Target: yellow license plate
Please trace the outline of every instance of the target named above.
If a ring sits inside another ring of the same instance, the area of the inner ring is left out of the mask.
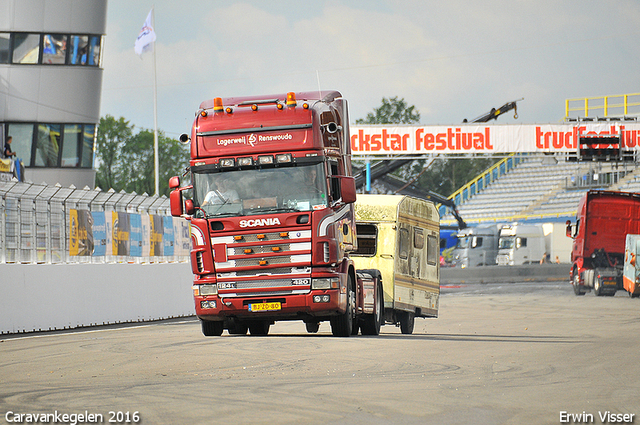
[[[274,311],[281,310],[281,303],[279,302],[272,302],[268,303],[265,303],[249,304],[248,308],[250,312],[265,311]]]

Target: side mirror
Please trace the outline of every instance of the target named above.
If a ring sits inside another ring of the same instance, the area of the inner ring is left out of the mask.
[[[185,205],[185,213],[188,215],[193,215],[195,211],[193,200],[189,199],[188,199],[184,201]]]
[[[568,220],[566,222],[566,236],[572,238],[572,227],[571,222],[572,221]]]
[[[171,215],[175,217],[179,217],[183,215],[183,200],[182,191],[178,189],[175,189],[170,192],[170,203]],[[177,178],[178,177],[173,177],[172,179]],[[171,185],[171,179],[170,181],[170,187]]]
[[[355,178],[351,177],[341,177],[340,179],[341,197],[343,202],[348,204],[356,202],[356,189]]]
[[[177,189],[180,185],[180,179],[178,176],[174,176],[169,179],[169,188],[173,190],[173,189]]]

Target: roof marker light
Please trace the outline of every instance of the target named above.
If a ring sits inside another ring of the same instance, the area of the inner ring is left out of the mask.
[[[256,104],[252,104],[251,107],[252,111],[254,111],[254,112],[258,110],[258,105]]]
[[[291,107],[295,107],[297,104],[295,93],[296,92],[291,92],[287,93],[287,98],[286,102],[287,106]]]
[[[230,107],[227,107],[225,110],[227,114],[231,114],[233,111],[234,110]]]

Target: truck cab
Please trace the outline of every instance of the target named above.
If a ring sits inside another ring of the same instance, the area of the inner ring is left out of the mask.
[[[640,194],[623,192],[595,190],[589,190],[583,197],[578,206],[575,223],[567,222],[567,235],[573,239],[570,276],[575,295],[583,295],[593,289],[596,296],[607,295],[614,295],[617,290],[625,289],[623,285],[623,275],[625,259],[625,249],[626,235],[640,234]]]
[[[515,223],[514,224],[504,225],[500,230],[498,249],[498,254],[496,258],[497,264],[502,266],[511,265],[518,265],[539,263],[545,260],[547,254],[545,250],[545,236],[541,225],[530,225]]]
[[[452,265],[459,268],[483,266],[496,264],[496,256],[498,252],[498,242],[501,225],[491,224],[482,224],[475,227],[470,227],[460,230],[457,234],[457,242],[453,252],[453,258]]]
[[[205,336],[218,336],[226,329],[231,333],[266,335],[271,324],[278,320],[303,320],[309,332],[317,332],[320,322],[330,320],[334,336],[349,336],[365,322],[374,324],[361,329],[369,332],[378,333],[380,317],[376,316],[377,281],[369,274],[358,274],[348,254],[356,248],[356,231],[353,205],[356,195],[351,166],[347,102],[338,91],[327,91],[232,98],[215,98],[200,104],[190,135],[182,135],[180,140],[191,145],[191,158],[188,170],[192,183],[183,186],[177,177],[170,179],[172,215],[189,218],[193,245],[191,255],[195,309]]]

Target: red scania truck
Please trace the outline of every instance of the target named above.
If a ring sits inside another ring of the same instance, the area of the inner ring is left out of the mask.
[[[572,266],[570,272],[571,282],[576,295],[582,295],[593,289],[596,296],[607,295],[614,295],[616,291],[624,289],[623,284],[623,275],[625,248],[625,242],[627,234],[640,234],[640,194],[623,192],[594,190],[590,190],[582,198],[578,207],[575,226],[568,220],[566,232],[568,236],[573,238],[573,246],[571,256]]]
[[[317,332],[321,321],[330,321],[333,335],[379,334],[384,309],[380,273],[374,270],[357,271],[349,254],[357,245],[354,211],[356,196],[355,182],[352,173],[347,102],[337,90],[264,96],[219,98],[203,102],[198,110],[190,136],[182,134],[181,141],[190,142],[191,152],[190,166],[191,184],[182,188],[178,177],[171,178],[171,211],[174,216],[185,216],[190,220],[192,241],[191,262],[194,275],[193,288],[196,312],[205,336],[220,336],[224,329],[236,334],[266,335],[271,324],[279,320],[304,320],[308,332]],[[189,189],[191,199],[182,196]]]

